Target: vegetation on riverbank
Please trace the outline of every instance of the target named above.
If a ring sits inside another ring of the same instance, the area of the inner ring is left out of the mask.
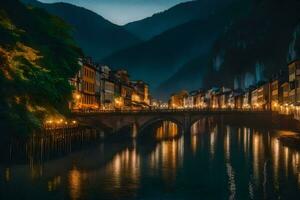
[[[61,19],[50,15],[43,10],[26,7],[17,0],[0,1],[0,91],[1,95],[0,100],[0,123],[1,133],[10,135],[12,134],[25,135],[36,129],[41,128],[44,119],[48,116],[55,114],[64,114],[68,112],[68,101],[71,97],[71,87],[67,80],[74,75],[79,68],[78,59],[81,55],[81,51],[75,44],[70,35],[70,27],[64,23]]]

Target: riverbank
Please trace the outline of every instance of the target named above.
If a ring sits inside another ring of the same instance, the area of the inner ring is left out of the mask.
[[[229,115],[225,116],[221,115],[214,118],[219,122],[232,125],[241,126],[248,126],[260,128],[270,128],[274,129],[291,131],[300,133],[300,121],[297,120],[292,117],[294,116],[288,115],[281,115],[277,113],[270,113],[267,115],[258,115],[254,117],[253,116],[243,115],[235,116],[237,115]]]
[[[10,165],[18,164],[19,165],[26,164],[30,159],[33,162],[40,163],[57,160],[63,157],[68,156],[86,149],[91,149],[96,148],[104,143],[109,144],[113,147],[115,143],[121,143],[122,148],[112,149],[104,155],[109,157],[103,160],[108,161],[111,157],[124,148],[130,146],[132,140],[125,140],[109,133],[106,133],[100,130],[80,126],[75,128],[68,128],[48,130],[44,130],[40,132],[33,133],[32,135],[25,137],[7,137],[0,142],[0,163]]]

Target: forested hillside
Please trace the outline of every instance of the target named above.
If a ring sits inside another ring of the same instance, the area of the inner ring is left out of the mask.
[[[71,96],[71,87],[67,81],[79,70],[78,59],[82,54],[80,49],[75,45],[73,40],[70,35],[70,27],[65,24],[61,19],[50,15],[39,9],[27,8],[17,0],[10,0],[8,1],[0,1],[0,87],[1,96],[0,101],[0,124],[1,134],[10,133],[28,133],[41,127],[43,121],[47,116],[55,114],[65,114],[68,110],[68,101]]]

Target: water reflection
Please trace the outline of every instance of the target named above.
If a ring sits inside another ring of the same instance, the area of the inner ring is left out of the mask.
[[[127,147],[127,149],[117,154],[109,164],[107,165],[106,170],[111,172],[112,176],[111,178],[112,182],[112,186],[116,189],[120,189],[125,186],[127,186],[131,190],[135,190],[139,187],[140,177],[140,158],[136,150],[136,148],[128,149]]]
[[[10,168],[6,168],[5,171],[5,181],[8,182],[10,181],[11,177],[11,172]]]
[[[236,199],[236,184],[235,171],[233,167],[232,167],[230,151],[231,153],[231,136],[232,132],[230,127],[226,125],[226,129],[224,141],[224,146],[225,158],[226,166],[228,181],[229,199]]]
[[[200,144],[199,137],[201,134],[205,133],[206,124],[207,122],[206,118],[204,118],[194,123],[191,128],[191,149],[194,155],[195,153],[196,155],[197,149],[198,149]]]
[[[163,121],[158,127],[157,129],[156,127],[156,132],[155,137],[157,141],[178,137],[180,133],[178,132],[180,131],[177,125],[177,124],[174,123],[169,121]]]
[[[194,141],[208,140],[206,146],[210,153],[209,158],[211,163],[213,163],[216,151],[216,148],[220,147],[219,140],[223,138],[224,165],[227,174],[228,190],[227,189],[229,199],[235,199],[241,195],[238,189],[244,187],[249,192],[245,197],[253,199],[258,197],[267,198],[272,197],[274,191],[278,195],[284,193],[283,184],[292,185],[293,181],[298,184],[298,188],[289,189],[292,193],[300,188],[299,181],[300,173],[299,152],[282,145],[278,139],[278,136],[284,134],[291,134],[290,132],[280,131],[273,131],[273,132],[258,130],[246,127],[236,127],[226,126],[219,128],[219,124],[202,124],[202,126],[200,121],[197,125],[192,127],[191,132],[191,149],[193,153],[202,154],[195,147]],[[246,171],[249,181],[243,186],[236,184],[241,181],[241,177],[245,178],[245,174],[240,174],[242,165],[248,170]],[[206,131],[203,135],[203,125]],[[252,169],[248,167],[251,162]],[[215,159],[220,159],[218,154]]]
[[[217,137],[218,126],[217,126],[211,130],[210,133],[210,151],[211,157],[213,160],[215,152],[215,147],[217,138],[216,135]]]
[[[55,176],[55,177],[48,181],[48,191],[50,192],[54,191],[60,186],[61,182],[61,176]]]
[[[0,199],[19,199],[27,194],[31,194],[33,199],[93,199],[97,198],[106,199],[197,199],[201,198],[214,199],[297,199],[300,194],[300,159],[299,151],[283,146],[277,137],[288,132],[283,131],[261,130],[249,127],[234,127],[205,119],[196,123],[191,129],[190,135],[176,135],[180,130],[173,124],[162,123],[152,134],[159,140],[151,144],[135,142],[125,145],[123,141],[119,143],[111,143],[107,142],[93,146],[88,142],[85,150],[80,149],[88,139],[83,136],[75,136],[66,141],[52,138],[43,138],[40,142],[37,138],[26,145],[26,160],[18,164],[11,163],[7,161],[0,165]],[[16,147],[14,147],[11,156],[13,161],[16,156]],[[92,136],[89,140],[94,141]]]
[[[74,200],[80,199],[81,195],[82,177],[82,175],[80,171],[75,168],[69,172],[69,179],[70,195],[71,199]]]
[[[166,181],[175,178],[176,173],[177,169],[181,167],[182,166],[184,151],[184,139],[182,136],[178,141],[177,139],[171,140],[163,141],[156,146],[155,150],[151,153],[149,157],[151,169],[158,170],[162,172],[163,176]]]

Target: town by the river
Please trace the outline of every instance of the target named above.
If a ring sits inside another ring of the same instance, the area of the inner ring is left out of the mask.
[[[0,0],[0,200],[224,200],[292,200],[300,198],[300,0]]]

